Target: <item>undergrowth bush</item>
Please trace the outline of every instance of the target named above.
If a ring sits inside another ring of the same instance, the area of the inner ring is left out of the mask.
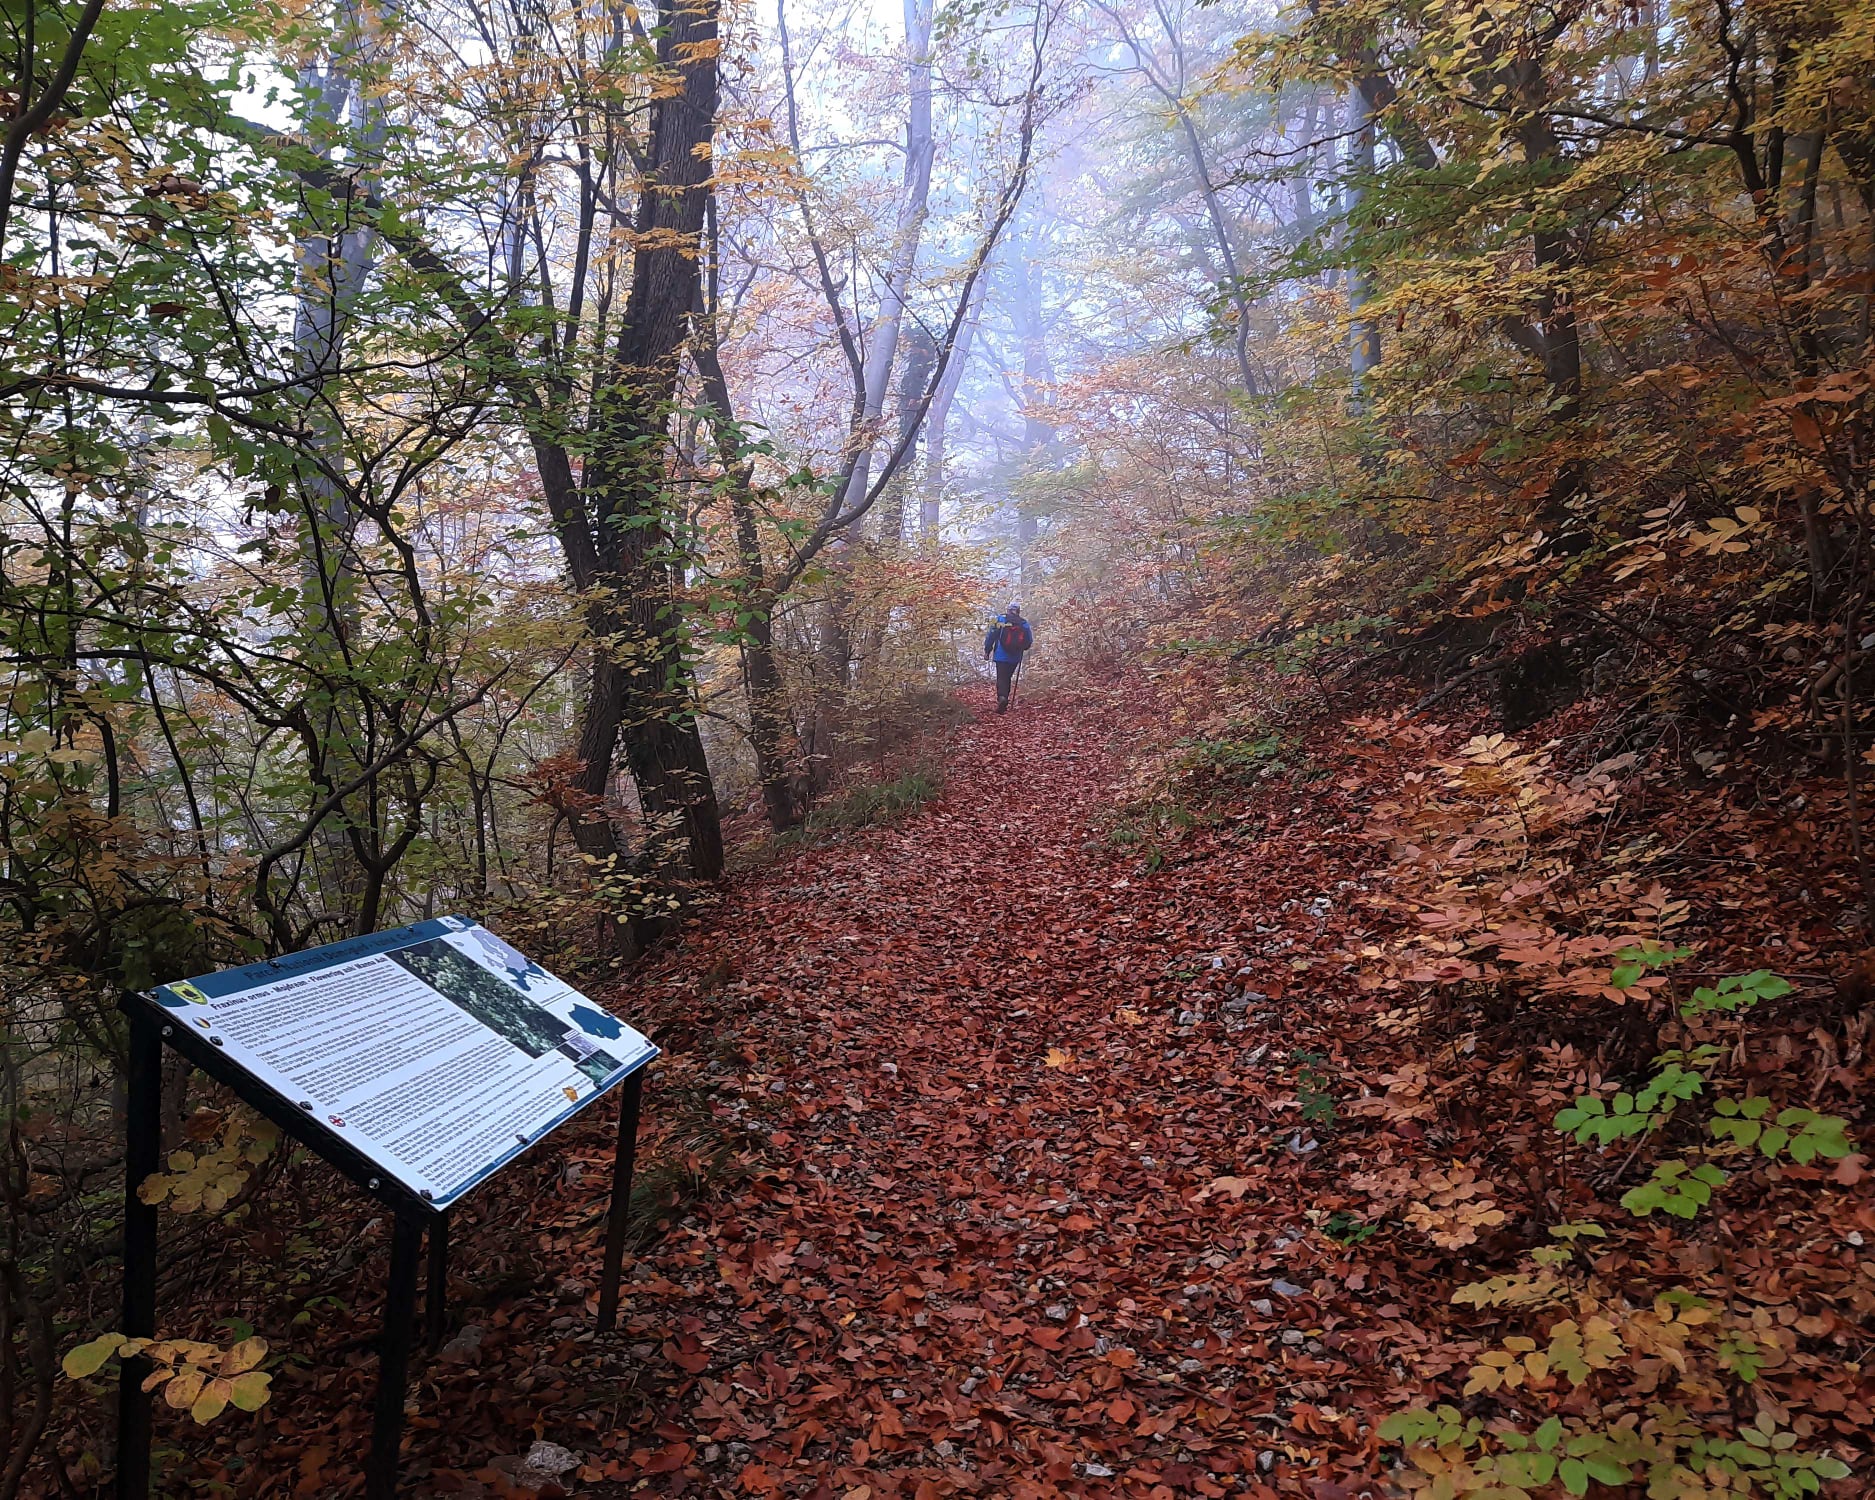
[[[861,782],[815,809],[806,822],[809,830],[822,832],[853,829],[889,821],[916,810],[943,794],[942,768],[930,762],[906,769],[888,780]]]
[[[1317,779],[1326,772],[1311,763],[1300,741],[1284,728],[1261,722],[1212,720],[1199,727],[1199,732],[1177,740],[1163,755],[1148,761],[1137,787],[1110,818],[1105,831],[1106,842],[1114,848],[1138,851],[1149,870],[1161,867],[1175,842],[1194,829],[1213,826],[1251,784],[1283,777],[1297,783]]]
[[[1366,836],[1391,850],[1388,877],[1370,903],[1396,917],[1409,935],[1368,961],[1370,988],[1424,996],[1391,1029],[1424,1035],[1453,1065],[1394,1072],[1384,1098],[1360,1102],[1361,1112],[1412,1121],[1466,1101],[1488,1133],[1509,1134],[1521,1107],[1548,1108],[1549,1140],[1529,1143],[1551,1183],[1533,1228],[1542,1237],[1506,1269],[1458,1284],[1451,1300],[1478,1317],[1457,1399],[1394,1413],[1380,1431],[1405,1449],[1407,1487],[1430,1496],[1502,1500],[1641,1483],[1651,1500],[1742,1494],[1799,1497],[1851,1472],[1822,1438],[1827,1414],[1844,1409],[1831,1376],[1848,1374],[1847,1328],[1875,1313],[1875,1282],[1798,1252],[1828,1230],[1831,1194],[1862,1179],[1851,1121],[1818,1107],[1841,1082],[1832,1072],[1793,1078],[1788,1035],[1773,1049],[1754,1025],[1756,1011],[1797,995],[1791,981],[1765,968],[1684,987],[1675,972],[1701,955],[1689,904],[1635,871],[1654,831],[1645,819],[1623,820],[1623,800],[1644,783],[1629,755],[1570,774],[1543,751],[1492,734],[1439,754],[1440,730],[1398,718],[1362,721],[1356,755],[1394,754],[1404,770],[1398,799],[1374,807]],[[1481,1185],[1438,1201],[1403,1168],[1352,1180],[1383,1211],[1420,1195],[1405,1221],[1482,1271],[1504,1252],[1484,1235],[1509,1219]],[[1532,1062],[1522,1098],[1497,1088],[1514,1045]],[[1826,1307],[1847,1300],[1841,1316],[1795,1313],[1794,1292],[1807,1280]],[[1776,1249],[1747,1257],[1731,1248],[1760,1235]],[[1560,1039],[1598,1037],[1592,1050]]]
[[[742,868],[756,868],[793,850],[821,845],[863,828],[887,823],[915,812],[944,794],[943,768],[936,761],[921,761],[885,779],[856,782],[814,808],[796,829],[773,835],[737,851],[735,862]]]

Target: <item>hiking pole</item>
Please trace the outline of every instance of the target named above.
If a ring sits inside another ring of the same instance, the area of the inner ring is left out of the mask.
[[[1026,652],[1017,662],[1015,670],[1012,675],[1008,703],[1012,709],[1016,700],[1017,688],[1024,668],[1026,664]]]

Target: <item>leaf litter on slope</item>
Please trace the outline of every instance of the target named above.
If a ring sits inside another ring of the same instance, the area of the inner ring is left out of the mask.
[[[1359,835],[1370,803],[1422,769],[1423,757],[1352,744],[1337,723],[1310,749],[1338,778],[1241,789],[1228,816],[1197,828],[1156,868],[1108,840],[1118,799],[1136,788],[1123,759],[1160,710],[1146,688],[1122,694],[1037,694],[1006,718],[983,713],[959,735],[942,799],[914,815],[744,875],[676,946],[608,998],[671,1047],[648,1091],[642,1164],[669,1179],[672,1222],[630,1263],[622,1335],[591,1338],[611,1131],[600,1117],[571,1128],[554,1159],[500,1180],[472,1211],[452,1289],[489,1333],[472,1360],[429,1364],[416,1387],[409,1469],[420,1492],[481,1494],[503,1482],[488,1461],[544,1436],[580,1452],[579,1493],[815,1497],[1307,1495],[1323,1500],[1381,1491],[1394,1473],[1380,1418],[1456,1382],[1486,1346],[1450,1296],[1482,1264],[1508,1266],[1559,1205],[1527,1125],[1494,1126],[1463,1103],[1416,1115],[1353,1098],[1475,1065],[1454,1047],[1435,1057],[1400,1025],[1400,999],[1359,972],[1383,931],[1380,850]],[[300,1464],[299,1494],[342,1493],[343,1453],[364,1431],[371,1361],[357,1358],[323,1397],[353,1396],[318,1428],[280,1402],[270,1459]],[[1381,1199],[1349,1182],[1410,1178],[1422,1196],[1397,1230],[1370,1222]],[[1855,1376],[1823,1404],[1854,1432],[1865,1408]],[[1773,1261],[1760,1261],[1758,1297],[1789,1303]]]

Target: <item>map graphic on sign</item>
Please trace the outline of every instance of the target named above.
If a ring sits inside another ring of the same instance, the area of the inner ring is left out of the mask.
[[[154,999],[272,1092],[344,1137],[357,1152],[439,1210],[657,1056],[656,1045],[467,917],[447,917],[155,989]]]
[[[506,974],[520,989],[531,993],[538,989],[558,986],[560,981],[491,931],[478,926],[473,926],[467,931],[480,947],[482,958]]]

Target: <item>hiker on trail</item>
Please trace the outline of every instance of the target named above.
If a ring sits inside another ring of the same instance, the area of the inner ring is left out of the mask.
[[[1026,651],[1033,647],[1033,629],[1022,617],[1019,605],[1011,604],[1006,611],[992,622],[984,643],[985,658],[996,663],[998,713],[1006,712],[1011,699],[1014,680]]]

